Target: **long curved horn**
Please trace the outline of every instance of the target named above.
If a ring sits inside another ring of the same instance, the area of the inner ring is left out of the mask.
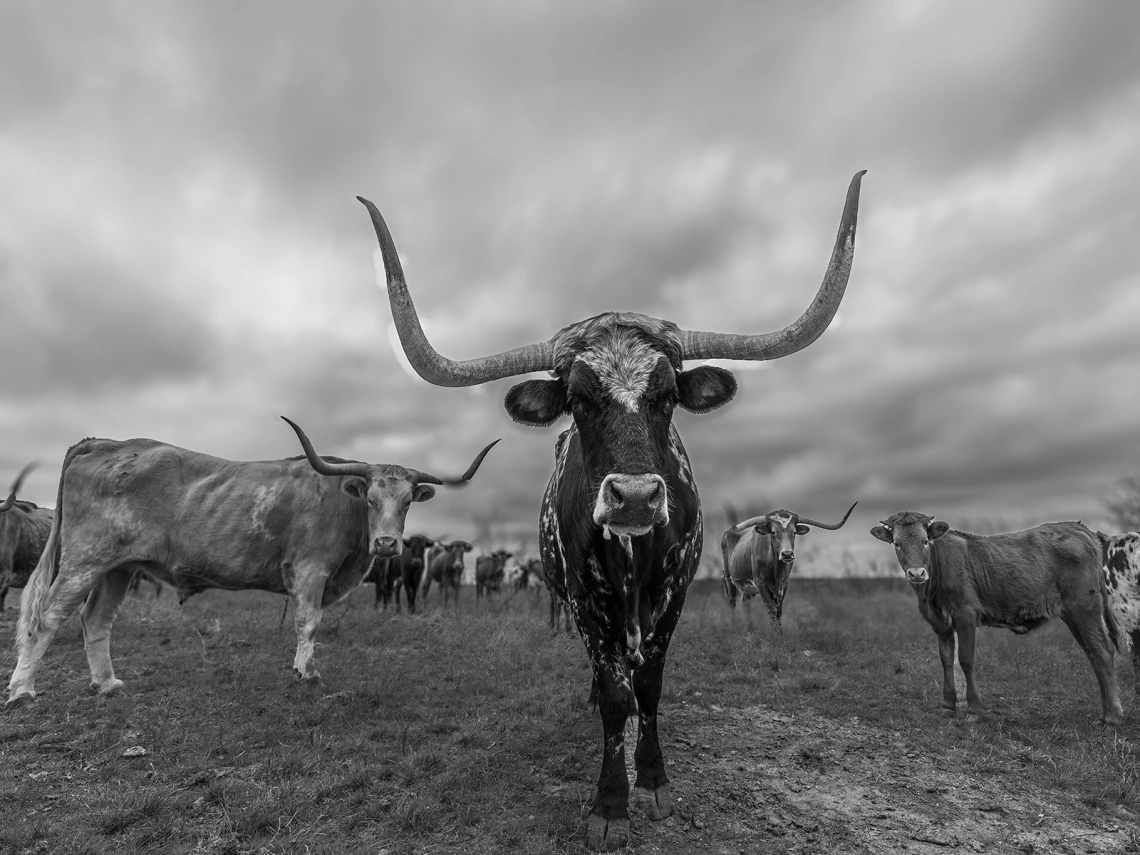
[[[463,475],[457,478],[442,478],[417,470],[411,470],[417,483],[421,483],[458,486],[465,484],[475,475],[485,457],[489,452],[502,439],[500,438],[487,445],[478,455]]]
[[[405,353],[412,366],[423,379],[435,385],[450,387],[479,385],[496,379],[539,371],[551,371],[554,366],[554,350],[551,342],[546,341],[528,345],[500,353],[471,360],[454,361],[440,355],[432,346],[424,333],[408,290],[401,263],[386,223],[373,202],[358,196],[358,200],[368,209],[380,247],[386,273],[387,287],[393,318]]]
[[[826,530],[836,530],[842,527],[846,522],[857,504],[857,501],[850,508],[839,523],[835,524],[826,524],[801,516],[799,518],[799,522],[805,524]]]
[[[855,174],[850,183],[833,253],[822,283],[812,303],[796,321],[779,331],[756,335],[748,335],[682,330],[682,359],[709,359],[713,358],[760,361],[784,357],[805,348],[819,338],[831,322],[843,298],[852,265],[861,181],[866,169]]]
[[[352,475],[362,477],[368,477],[370,473],[370,466],[365,463],[352,462],[342,463],[330,463],[322,459],[316,452],[311,442],[299,425],[294,422],[287,417],[281,416],[296,432],[309,463],[314,470],[320,474],[327,475]]]
[[[7,512],[15,503],[17,494],[20,490],[23,482],[28,473],[38,465],[37,461],[33,461],[25,466],[17,476],[12,486],[9,497],[0,503],[0,512]]]
[[[767,519],[767,514],[764,515],[756,516],[735,524],[732,528],[733,531],[742,531],[747,528],[758,524]]]

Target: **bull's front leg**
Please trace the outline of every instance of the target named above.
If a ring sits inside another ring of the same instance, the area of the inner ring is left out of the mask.
[[[624,731],[633,695],[629,671],[611,645],[598,638],[593,644],[588,644],[594,675],[598,688],[598,706],[602,720],[604,740],[602,766],[597,785],[597,792],[587,823],[586,846],[597,851],[610,851],[626,846],[630,835],[628,810],[629,786],[625,763]]]
[[[653,821],[664,820],[673,814],[673,804],[658,735],[658,710],[662,684],[663,671],[669,643],[683,608],[685,591],[681,590],[670,602],[666,610],[641,648],[646,661],[633,673],[633,687],[639,713],[638,740],[634,756],[636,773],[633,801]]]
[[[322,616],[322,601],[327,578],[325,569],[310,565],[298,569],[297,579],[293,586],[292,597],[294,603],[295,625],[297,636],[297,645],[293,669],[299,678],[309,681],[315,681],[321,679],[315,664],[315,638]]]

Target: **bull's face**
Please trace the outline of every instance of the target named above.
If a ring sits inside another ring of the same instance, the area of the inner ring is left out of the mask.
[[[898,561],[911,585],[917,587],[929,581],[931,562],[931,544],[950,530],[949,524],[915,512],[899,512],[871,529],[870,533],[876,538],[893,546]]]
[[[759,535],[769,538],[773,555],[781,562],[788,563],[795,562],[795,540],[797,535],[803,536],[809,533],[810,526],[800,523],[797,515],[784,511],[778,511],[767,514],[763,521],[754,526],[755,530]]]
[[[400,467],[380,465],[374,467],[368,478],[344,478],[342,487],[350,496],[367,501],[369,553],[378,558],[391,558],[400,553],[403,545],[402,539],[407,514],[412,502],[426,502],[436,494],[432,485],[415,483],[412,477],[404,473],[391,471]],[[417,556],[422,563],[423,553],[422,547]]]
[[[464,565],[464,554],[473,550],[473,545],[464,541],[454,541],[446,546],[448,560],[446,565],[459,572],[462,572]]]
[[[425,563],[425,554],[428,549],[434,545],[435,541],[422,535],[415,535],[404,539],[404,559],[408,562],[410,567],[414,569],[422,569]]]
[[[624,536],[641,536],[669,522],[669,499],[666,479],[671,421],[676,405],[700,414],[727,403],[735,395],[736,381],[730,372],[707,365],[681,372],[679,354],[671,339],[641,327],[611,322],[602,326],[585,322],[563,331],[559,339],[562,349],[556,363],[555,380],[529,380],[510,389],[505,404],[511,417],[521,424],[547,426],[564,414],[571,414],[578,430],[584,465],[594,496],[592,520],[606,532]]]

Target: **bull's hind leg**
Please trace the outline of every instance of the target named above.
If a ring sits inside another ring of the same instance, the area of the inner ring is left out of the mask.
[[[657,821],[667,819],[673,812],[673,804],[658,735],[657,722],[663,670],[669,643],[682,609],[686,593],[682,590],[670,603],[667,610],[656,624],[651,639],[641,647],[646,660],[633,674],[633,687],[639,711],[639,729],[635,757],[636,776],[633,797],[635,805],[644,811],[650,820]]]
[[[89,665],[92,688],[104,695],[112,694],[122,687],[123,682],[115,677],[110,656],[110,635],[115,613],[126,594],[133,578],[138,578],[130,568],[118,567],[111,571],[93,587],[81,612],[85,649]]]
[[[957,696],[954,677],[954,667],[955,637],[953,629],[946,632],[937,634],[940,660],[943,668],[943,696],[942,709],[952,713],[956,711]]]
[[[19,630],[25,629],[25,618],[22,614],[17,638],[18,660],[9,683],[8,706],[17,706],[36,698],[35,682],[37,671],[59,628],[78,608],[102,574],[98,569],[73,569],[74,566],[61,568],[55,580],[46,594],[39,621],[31,620],[24,633]],[[20,604],[23,613],[35,606],[27,601],[36,595],[34,576],[25,590]]]
[[[1130,632],[1131,650],[1131,657],[1134,671],[1134,675],[1138,683],[1140,683],[1140,629],[1135,629]]]
[[[1102,708],[1101,724],[1116,728],[1124,719],[1115,670],[1113,647],[1100,613],[1091,611],[1081,616],[1063,615],[1062,618],[1090,661],[1099,685]]]

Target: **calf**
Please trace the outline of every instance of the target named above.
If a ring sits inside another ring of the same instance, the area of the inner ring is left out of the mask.
[[[920,611],[937,635],[943,674],[943,709],[956,710],[953,662],[956,635],[959,660],[966,682],[968,711],[977,714],[984,710],[973,676],[976,626],[1004,627],[1022,635],[1056,617],[1061,617],[1089,659],[1100,687],[1103,724],[1116,727],[1123,718],[1113,659],[1119,643],[1101,568],[1103,551],[1096,535],[1079,522],[1048,523],[1025,531],[987,536],[951,530],[948,524],[921,513],[906,511],[896,513],[870,531],[874,537],[893,546],[898,560],[916,594]]]

